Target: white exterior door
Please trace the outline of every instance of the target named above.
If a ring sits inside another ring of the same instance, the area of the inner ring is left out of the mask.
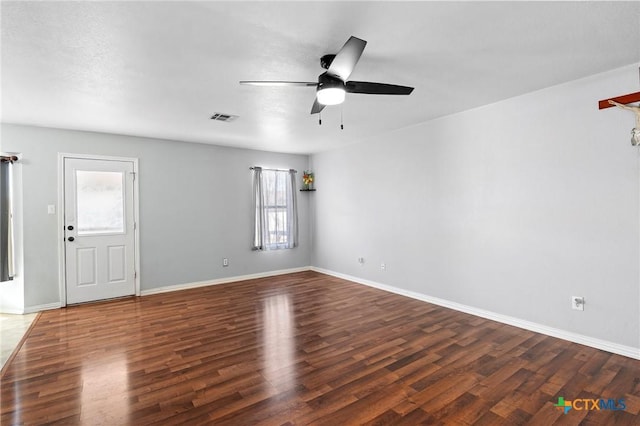
[[[135,282],[134,179],[134,162],[128,161],[64,158],[64,230],[66,302],[70,304],[120,297],[135,294]]]

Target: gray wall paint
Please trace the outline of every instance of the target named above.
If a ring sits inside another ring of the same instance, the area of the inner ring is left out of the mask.
[[[296,168],[300,173],[308,167],[308,156],[282,154],[190,143],[104,134],[2,124],[2,150],[23,153],[22,165],[24,208],[24,231],[25,307],[59,302],[58,268],[57,215],[47,215],[47,204],[57,204],[57,173],[59,152],[139,158],[141,264],[142,290],[172,285],[306,266],[310,265],[309,200],[304,194],[299,194],[300,246],[295,249],[260,253],[251,251],[251,173],[248,168],[253,165],[278,168]],[[222,257],[229,257],[230,267],[222,267]]]
[[[313,264],[318,267],[576,333],[634,347],[640,347],[639,236],[639,153],[628,142],[634,122],[631,112],[613,109],[598,111],[597,100],[630,92],[637,86],[637,64],[408,128],[342,149],[313,155],[311,159],[316,176]],[[587,302],[585,312],[571,311],[570,296],[584,296]],[[363,266],[356,261],[359,256],[366,258]],[[386,262],[386,271],[381,271],[380,263]]]

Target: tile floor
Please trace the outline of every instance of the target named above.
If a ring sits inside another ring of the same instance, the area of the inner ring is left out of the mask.
[[[10,356],[37,315],[36,312],[32,314],[19,315],[9,314],[0,314],[0,370],[7,360]]]

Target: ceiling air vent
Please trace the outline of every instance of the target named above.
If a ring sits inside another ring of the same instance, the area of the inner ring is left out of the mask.
[[[227,114],[221,113],[214,113],[210,118],[213,120],[225,122],[230,122],[235,120],[239,117],[236,115]]]

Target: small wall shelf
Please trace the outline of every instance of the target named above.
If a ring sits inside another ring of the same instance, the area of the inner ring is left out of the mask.
[[[622,95],[617,97],[601,100],[599,102],[599,109],[604,109],[609,108],[615,106],[608,103],[609,99],[610,99],[622,104],[627,104],[640,101],[640,92],[631,93],[626,95]]]
[[[316,189],[300,189],[301,192],[311,192],[316,191]]]

